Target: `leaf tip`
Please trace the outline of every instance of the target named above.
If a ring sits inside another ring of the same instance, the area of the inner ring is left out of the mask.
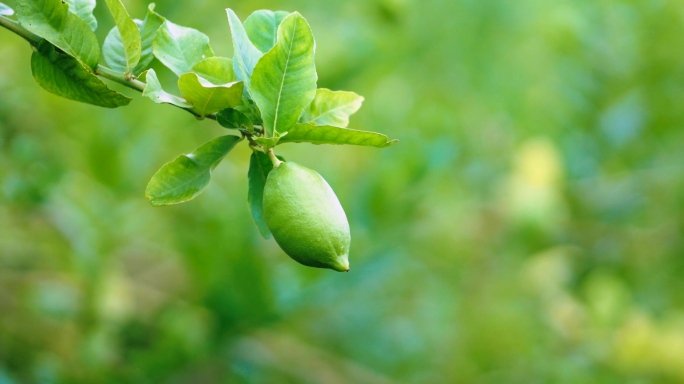
[[[382,148],[390,147],[391,146],[399,142],[399,140],[397,139],[392,139],[394,140],[390,140],[381,147]]]
[[[263,238],[267,240],[272,238],[272,233],[268,230],[262,230],[262,228],[259,228],[259,232],[262,237]]]
[[[162,206],[165,205],[161,203],[156,200],[155,197],[146,192],[145,195],[145,197],[148,202],[151,206],[156,207]]]

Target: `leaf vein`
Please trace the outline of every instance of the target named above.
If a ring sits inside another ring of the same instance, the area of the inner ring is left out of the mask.
[[[273,131],[274,135],[277,131],[278,117],[281,99],[285,81],[287,74],[288,69],[290,65],[290,59],[295,39],[294,35],[296,31],[297,23],[293,23],[293,30],[291,35],[290,44],[288,51],[287,58],[285,66],[277,99],[274,116]]]

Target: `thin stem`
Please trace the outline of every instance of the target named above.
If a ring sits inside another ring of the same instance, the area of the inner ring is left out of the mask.
[[[6,17],[0,15],[0,26],[1,26],[13,32],[21,37],[35,47],[40,43],[42,39],[38,36],[30,32],[24,28],[17,22]]]
[[[254,140],[252,135],[243,131],[240,131],[241,135],[247,139],[251,148],[255,151],[259,151],[263,153],[264,151],[263,147],[260,145]]]
[[[95,73],[99,76],[113,81],[138,91],[143,92],[146,86],[145,83],[135,79],[126,79],[124,75],[120,74],[109,68],[99,64]]]
[[[267,153],[269,157],[273,164],[274,168],[276,168],[282,164],[282,161],[278,159],[274,152],[274,148],[270,148]]]
[[[120,84],[132,89],[142,92],[145,90],[146,85],[147,84],[138,80],[117,72],[103,65],[98,65],[96,72],[97,75]],[[182,107],[172,104],[174,106],[184,110],[192,114],[199,119],[207,118],[209,119],[216,120],[216,114],[210,114],[203,117],[191,109]]]

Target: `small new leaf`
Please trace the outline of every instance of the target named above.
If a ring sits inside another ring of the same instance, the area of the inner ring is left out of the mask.
[[[95,31],[98,25],[97,20],[93,14],[93,11],[96,6],[96,0],[64,0],[69,6],[69,11],[73,13],[79,17],[87,23],[91,29],[91,30]]]
[[[311,122],[319,126],[328,125],[339,127],[347,127],[349,123],[349,117],[359,110],[365,98],[353,92],[341,91],[332,91],[328,89],[322,88],[316,91],[316,96],[309,106],[305,109],[299,119],[299,123],[304,123]]]
[[[278,144],[293,142],[305,142],[315,144],[322,144],[353,145],[378,147],[379,148],[387,147],[397,142],[399,140],[388,140],[388,136],[378,133],[331,126],[318,126],[312,123],[300,123],[291,128],[286,136],[281,137]]]
[[[303,110],[315,98],[317,77],[314,59],[314,40],[310,27],[306,21],[300,14],[295,12],[286,17],[279,25],[277,41],[274,47],[259,60],[252,75],[249,93],[260,110],[263,119],[265,131],[269,137],[275,136],[277,132],[284,132],[289,130],[297,121]]]
[[[146,86],[142,94],[144,97],[148,97],[156,103],[168,103],[179,107],[188,109],[193,107],[187,102],[181,98],[172,94],[168,93],[163,90],[154,70],[150,69],[145,73],[146,81]]]
[[[85,21],[73,13],[69,12],[69,5],[61,0],[18,0],[16,3],[18,18],[22,26],[31,32],[45,39],[69,55],[75,58],[93,70],[97,67],[100,55],[99,45],[96,36]]]
[[[179,26],[167,20],[159,29],[153,43],[153,50],[154,54],[161,62],[178,76],[190,72],[193,66],[198,62],[206,58],[215,56],[209,44],[209,38],[204,34],[195,29]]]
[[[202,117],[226,108],[232,108],[239,104],[242,97],[243,89],[243,82],[236,82],[220,85],[216,85],[200,77],[194,73],[187,73],[180,76],[178,84],[181,95],[192,105],[194,110]]]
[[[31,67],[34,78],[39,85],[51,93],[73,100],[108,108],[114,108],[129,104],[131,99],[119,93],[108,88],[106,84],[86,67],[78,61],[65,53],[59,52],[50,44],[45,41],[31,57]]]
[[[228,135],[216,138],[202,145],[189,154],[179,156],[174,160],[164,165],[152,178],[146,187],[146,197],[153,206],[173,205],[191,200],[200,194],[210,182],[211,172],[241,139],[236,136]]]
[[[288,134],[287,132],[283,133],[277,133],[276,136],[270,137],[257,137],[254,139],[256,143],[262,146],[265,151],[266,151],[274,147],[278,144],[280,140]]]
[[[123,61],[124,73],[131,73],[140,60],[142,43],[139,28],[127,12],[120,0],[105,0],[107,5],[114,20],[122,42],[123,48]]]
[[[282,11],[258,10],[253,13],[245,20],[244,27],[246,33],[251,41],[257,49],[264,53],[268,52],[276,43],[277,33],[278,27],[284,18],[288,16],[290,12]]]

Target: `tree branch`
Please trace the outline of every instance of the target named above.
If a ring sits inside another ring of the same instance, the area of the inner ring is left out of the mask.
[[[141,92],[143,92],[147,84],[135,79],[127,79],[122,75],[109,68],[102,65],[98,65],[95,74],[99,76],[118,83],[135,90]]]
[[[95,73],[95,74],[103,78],[110,80],[142,93],[143,92],[147,84],[136,79],[131,79],[127,78],[122,74],[120,74],[107,67],[99,64]],[[22,27],[19,23],[4,16],[0,16],[0,26],[5,28],[21,37],[31,44],[33,47],[37,47],[38,45],[43,39]],[[186,108],[178,107],[192,114],[199,119],[203,118],[190,108]],[[216,114],[211,114],[204,117],[209,119],[216,120]]]
[[[4,16],[0,16],[0,26],[1,26],[13,32],[21,37],[35,47],[41,42],[42,38],[32,33],[25,29],[17,22]]]

